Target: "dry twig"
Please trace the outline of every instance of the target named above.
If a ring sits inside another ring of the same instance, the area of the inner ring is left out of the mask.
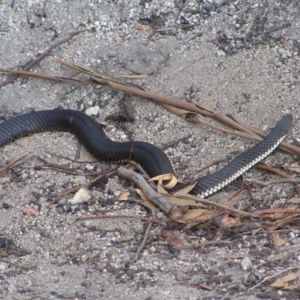
[[[47,56],[51,53],[51,51],[62,44],[67,42],[73,38],[75,36],[87,30],[80,30],[71,33],[61,40],[57,42],[46,50],[35,59],[27,63],[22,69],[25,71],[29,70],[39,63]],[[16,74],[12,76],[11,76],[7,79],[4,81],[0,83],[0,88],[15,81],[15,80],[19,78],[19,76],[22,76],[22,74]]]
[[[153,190],[151,187],[144,178],[143,176],[137,173],[127,169],[123,167],[119,167],[118,170],[118,175],[126,179],[134,182],[143,192],[147,198],[149,200],[162,210],[166,215],[175,220],[182,217],[181,211],[174,205],[173,205],[162,195]]]
[[[21,164],[34,155],[31,153],[29,153],[25,155],[16,159],[15,159],[12,161],[8,163],[2,167],[0,169],[0,174],[3,173],[9,169]]]
[[[190,199],[203,204],[210,205],[221,208],[227,211],[229,211],[235,214],[239,215],[243,217],[252,217],[256,216],[251,213],[245,212],[222,204],[205,199],[200,198],[192,195],[186,194],[176,194],[176,198],[177,197],[185,199]]]
[[[184,117],[210,127],[217,130],[257,141],[259,141],[266,136],[263,132],[259,131],[237,121],[221,112],[216,111],[197,105],[193,103],[170,97],[160,95],[147,91],[136,85],[116,80],[108,77],[108,76],[84,69],[71,63],[61,60],[56,60],[60,63],[90,77],[88,80],[80,80],[55,76],[51,76],[47,74],[29,72],[12,70],[8,69],[0,68],[0,72],[4,72],[22,76],[28,76],[47,79],[75,84],[87,85],[89,84],[102,85],[106,85],[113,89],[145,98],[154,101],[158,103],[167,109],[172,111]],[[235,129],[236,130],[230,130],[201,119],[197,114],[212,118]],[[281,146],[286,150],[300,156],[300,148],[282,141]]]

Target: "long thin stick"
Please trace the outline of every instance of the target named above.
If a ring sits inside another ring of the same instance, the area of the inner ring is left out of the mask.
[[[22,69],[22,70],[27,71],[29,70],[36,65],[44,58],[48,55],[49,55],[51,51],[60,45],[67,42],[75,36],[87,30],[81,30],[79,31],[71,32],[71,33],[66,36],[66,37],[52,45],[35,59],[27,63]],[[7,79],[4,81],[0,83],[0,88],[6,85],[11,83],[20,77],[16,74],[12,76],[11,76]]]

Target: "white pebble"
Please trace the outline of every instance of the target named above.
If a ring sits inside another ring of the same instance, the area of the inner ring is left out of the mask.
[[[87,202],[91,197],[89,193],[86,189],[82,188],[80,189],[79,189],[73,198],[69,200],[69,203],[74,204],[72,205],[77,204]]]
[[[90,164],[88,164],[85,166],[86,170],[91,171],[94,169],[94,166]]]
[[[7,267],[6,263],[1,263],[0,266],[0,274],[4,272]]]
[[[98,115],[100,111],[100,107],[99,106],[95,106],[93,107],[87,108],[85,112],[88,116],[96,116]]]
[[[241,265],[243,269],[244,270],[246,271],[251,269],[252,267],[252,263],[249,257],[244,257],[241,263]]]

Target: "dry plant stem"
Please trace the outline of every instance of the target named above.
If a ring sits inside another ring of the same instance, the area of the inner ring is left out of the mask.
[[[241,135],[239,136],[250,138],[256,140],[261,140],[257,135],[263,137],[267,136],[263,132],[256,130],[244,125],[242,125],[235,121],[231,118],[220,112],[217,112],[197,105],[191,102],[184,101],[175,98],[164,96],[159,95],[152,92],[145,91],[135,86],[112,79],[104,75],[95,72],[91,72],[69,63],[62,60],[58,60],[58,62],[69,67],[82,72],[88,75],[92,75],[94,80],[99,83],[103,85],[109,85],[111,88],[148,99],[152,100],[161,104],[165,104],[177,107],[186,110],[190,112],[198,113],[204,116],[210,117],[216,120],[234,128],[242,133],[245,132],[249,134],[249,136]],[[289,144],[282,141],[281,146],[291,151],[300,156],[300,148]],[[211,123],[205,121],[201,123],[211,127]],[[233,134],[240,135],[235,131],[228,132]],[[220,130],[221,127],[218,126],[214,128]],[[226,132],[228,130],[223,130]]]
[[[216,245],[230,244],[233,242],[225,241],[211,241],[207,242],[199,243],[195,244],[191,244],[182,246],[174,247],[175,250],[181,250],[196,249],[207,246]]]
[[[264,137],[266,135],[259,131],[246,126],[239,123],[230,118],[223,113],[214,111],[197,105],[193,103],[170,97],[158,95],[152,92],[148,92],[135,85],[115,80],[104,75],[89,71],[70,63],[60,60],[56,60],[60,63],[71,68],[87,75],[91,76],[91,80],[77,80],[75,79],[51,76],[46,74],[12,70],[0,68],[0,72],[5,72],[25,76],[29,76],[76,84],[86,85],[89,84],[96,84],[107,85],[114,89],[155,101],[163,106],[167,105],[187,110],[181,114],[193,113],[197,113],[214,119],[227,125],[232,127],[237,130],[229,130],[206,121],[198,119],[197,121],[205,125],[218,130],[238,136],[258,141],[262,139],[258,136]],[[289,151],[299,156],[300,156],[300,148],[282,141],[280,145],[284,150]]]
[[[82,172],[78,172],[78,170],[74,168],[70,168],[62,165],[49,162],[41,157],[38,156],[37,158],[43,162],[45,164],[42,166],[40,166],[36,168],[47,169],[52,169],[58,172],[62,172],[71,174],[76,175],[82,175]]]
[[[267,170],[268,171],[276,174],[284,178],[291,178],[291,176],[286,173],[279,170],[268,164],[264,163],[259,163],[255,166],[258,168],[263,170]]]
[[[264,182],[256,180],[245,180],[255,184],[256,184],[260,186],[265,187],[269,185],[279,184],[286,183],[300,183],[300,179],[294,178],[285,178],[287,179],[273,180],[275,181]]]
[[[199,173],[211,167],[212,166],[213,166],[226,161],[229,159],[226,158],[224,159],[215,160],[202,167],[196,170],[198,171],[195,172]]]
[[[118,175],[126,179],[134,182],[143,192],[147,198],[149,200],[162,210],[166,215],[175,220],[182,217],[182,216],[181,212],[177,206],[171,204],[164,196],[158,193],[152,189],[142,175],[139,174],[135,172],[129,170],[123,167],[119,167],[118,170]]]
[[[161,223],[160,220],[155,219],[151,219],[142,217],[126,215],[100,215],[96,216],[92,216],[78,217],[76,221],[88,220],[95,219],[136,219],[160,224]]]
[[[220,112],[216,112],[212,110],[199,106],[191,102],[184,101],[171,97],[163,96],[152,92],[146,91],[136,86],[132,85],[112,79],[105,75],[94,72],[89,71],[80,67],[62,60],[58,59],[58,62],[73,69],[91,76],[93,80],[103,85],[108,85],[114,89],[155,101],[161,104],[174,106],[191,112],[199,113],[199,114],[213,118],[225,124],[243,132],[247,132],[251,135],[254,131],[250,128],[242,125],[238,123],[224,114]],[[257,134],[263,137],[265,136],[265,134],[256,130],[255,136]]]
[[[37,268],[37,265],[29,266],[23,266],[19,264],[12,262],[8,260],[4,259],[1,258],[0,261],[1,262],[9,264],[21,269],[26,270],[32,270]]]
[[[261,282],[250,288],[250,290],[252,290],[256,288],[268,280],[272,279],[272,278],[276,277],[281,274],[287,271],[295,269],[300,269],[300,266],[292,266],[294,267],[290,267],[280,271],[272,275],[265,277]]]
[[[76,31],[69,34],[64,38],[51,46],[45,51],[41,54],[35,59],[25,65],[25,67],[23,67],[23,70],[29,70],[36,65],[41,61],[48,55],[49,55],[52,50],[62,44],[65,43],[71,39],[75,36],[87,30],[78,30],[80,31]],[[18,79],[19,75],[15,74],[16,75],[12,76],[4,81],[0,83],[0,87],[2,87],[10,83],[11,83],[17,79]]]
[[[138,261],[141,251],[143,250],[146,244],[149,234],[151,228],[153,224],[153,222],[149,222],[149,223],[146,230],[142,241],[134,257],[131,262],[132,264],[136,262],[137,261]]]
[[[186,194],[176,194],[176,198],[177,197],[185,199],[190,199],[203,204],[215,206],[221,208],[225,210],[244,217],[255,217],[255,215],[251,213],[249,213],[233,208],[229,207],[225,205],[204,199],[192,195]]]
[[[23,163],[24,162],[28,159],[34,155],[31,153],[29,153],[12,161],[8,163],[2,167],[0,169],[0,174],[3,173],[9,169]]]
[[[148,181],[150,180],[150,178],[148,174],[146,172],[142,167],[141,165],[134,162],[135,161],[130,161],[130,163],[136,167],[138,171],[142,174],[144,178]],[[155,190],[157,190],[157,185],[155,184],[156,183],[152,181],[147,183]]]
[[[171,105],[183,109],[190,111],[188,112],[193,112],[219,120],[219,119],[224,123],[238,130],[250,133],[251,135],[251,131],[247,130],[244,126],[242,126],[225,115],[223,113],[221,119],[220,118],[221,113],[217,113],[213,111],[200,107],[193,103],[170,97],[159,95],[152,92],[146,91],[130,86],[115,82],[116,81],[107,80],[107,84],[111,87],[118,90],[148,99],[152,100],[159,103]]]
[[[142,241],[136,252],[136,253],[132,261],[130,262],[132,263],[136,262],[138,259],[142,250],[145,246],[149,235],[150,230],[154,222],[151,221],[150,220],[146,230]],[[153,219],[155,219],[155,210],[151,207],[142,201],[133,199],[129,200],[131,201],[138,204],[143,206],[150,210],[152,215]]]
[[[53,76],[46,74],[36,72],[26,71],[21,71],[4,68],[0,68],[0,72],[8,73],[18,75],[16,76],[30,77],[44,79],[62,82],[79,85],[87,85],[91,83],[88,81],[78,79],[74,79],[65,77]],[[0,86],[1,88],[1,84]]]

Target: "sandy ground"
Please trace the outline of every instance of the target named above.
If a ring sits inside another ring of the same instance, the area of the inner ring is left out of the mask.
[[[105,219],[76,221],[78,217],[93,215],[128,215],[145,218],[151,215],[145,208],[129,201],[118,201],[118,195],[130,191],[129,199],[137,199],[133,185],[115,175],[89,188],[90,201],[72,206],[68,201],[73,195],[64,196],[58,204],[49,207],[49,202],[63,191],[82,184],[92,178],[83,172],[107,170],[112,165],[96,162],[82,147],[79,160],[83,163],[73,163],[61,157],[74,158],[78,143],[73,135],[66,133],[42,133],[18,140],[0,150],[0,165],[30,152],[34,155],[21,165],[0,175],[0,232],[1,236],[0,281],[0,299],[254,299],[300,299],[299,289],[275,290],[269,286],[277,278],[299,268],[299,230],[297,226],[282,227],[281,238],[286,241],[282,247],[274,247],[274,236],[262,230],[256,234],[252,232],[223,238],[230,244],[213,246],[198,250],[176,251],[162,238],[161,230],[168,225],[167,218],[159,212],[162,224],[152,226],[147,242],[137,263],[131,262],[144,236],[147,222],[140,219]],[[110,76],[146,74],[147,78],[133,81],[154,92],[189,100],[208,108],[230,114],[239,120],[258,129],[268,132],[284,113],[294,114],[294,125],[286,140],[290,142],[299,142],[299,82],[300,26],[298,1],[220,1],[21,1],[15,0],[13,6],[9,5],[12,1],[0,1],[0,67],[20,68],[71,32],[81,29],[86,31],[54,49],[33,71],[71,77],[75,73],[55,62],[59,58]],[[145,99],[130,96],[136,117],[133,123],[106,121],[106,117],[118,111],[123,94],[104,87],[81,87],[35,79],[19,79],[0,89],[1,120],[25,112],[60,107],[81,110],[98,105],[101,110],[97,120],[105,125],[107,134],[115,140],[126,140],[131,137],[163,146],[190,135],[185,141],[165,149],[174,163],[178,177],[182,179],[198,178],[197,170],[213,161],[235,155],[254,144],[250,141],[227,135],[199,125],[192,124]],[[282,207],[289,198],[299,196],[299,186],[288,184],[278,184],[263,188],[258,186],[251,187],[251,198],[246,191],[238,196],[238,208],[261,209],[271,207]],[[173,229],[174,235],[187,242],[201,242],[216,239],[216,229],[204,225],[188,231]],[[44,168],[38,156],[52,162],[78,169],[82,175],[67,174]],[[244,176],[248,179],[275,180],[279,177],[253,168]],[[291,162],[296,158],[278,151],[266,160],[273,163]],[[211,198],[222,201],[240,187],[235,183]],[[23,215],[22,211],[29,206],[38,211],[36,216]],[[248,258],[251,263],[251,267],[241,267]],[[7,79],[6,74],[0,74],[1,82]]]

